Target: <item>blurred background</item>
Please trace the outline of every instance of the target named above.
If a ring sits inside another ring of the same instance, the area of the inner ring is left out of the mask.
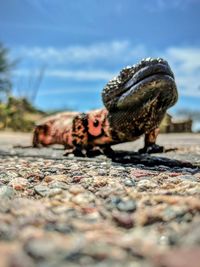
[[[27,131],[33,126],[33,122],[45,114],[66,110],[76,110],[83,111],[102,107],[101,91],[105,84],[125,66],[134,64],[145,57],[162,57],[168,60],[175,74],[179,92],[179,101],[169,112],[171,116],[165,119],[163,131],[200,131],[200,0],[194,0],[74,0],[1,0],[0,5],[0,120],[0,129],[8,128]]]

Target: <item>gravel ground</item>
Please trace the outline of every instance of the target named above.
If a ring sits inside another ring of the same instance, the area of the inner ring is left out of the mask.
[[[168,135],[160,135],[158,144],[164,144],[168,152],[154,156],[140,155],[133,152],[142,146],[141,141],[121,145],[114,148],[118,151],[113,161],[103,156],[88,158],[62,157],[63,151],[58,147],[43,149],[20,148],[15,145],[29,145],[32,136],[24,134],[0,133],[0,263],[0,267],[23,267],[92,266],[105,267],[109,266],[140,267],[200,267],[200,135],[196,134]]]

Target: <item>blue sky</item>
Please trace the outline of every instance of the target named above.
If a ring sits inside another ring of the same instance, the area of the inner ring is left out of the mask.
[[[42,109],[50,109],[69,108],[81,110],[85,110],[102,106],[100,93],[105,84],[125,66],[134,64],[145,57],[162,57],[168,60],[175,74],[180,96],[177,105],[172,109],[172,113],[182,108],[187,108],[200,111],[200,0],[194,0],[58,0],[0,0],[0,39],[10,50],[11,57],[19,59],[19,63],[13,74],[14,90],[15,94],[22,96],[27,96],[33,99],[35,88],[39,89],[35,99],[35,104]],[[39,73],[45,73],[39,88],[37,82]]]

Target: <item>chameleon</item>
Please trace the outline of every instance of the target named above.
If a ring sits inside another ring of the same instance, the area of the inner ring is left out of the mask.
[[[48,117],[37,124],[34,130],[33,139],[33,146],[36,147],[40,145],[47,146],[54,144],[60,144],[64,145],[68,152],[72,152],[76,156],[91,156],[95,150],[110,156],[115,152],[111,149],[111,145],[137,140],[140,136],[145,135],[144,142],[144,147],[138,152],[145,153],[163,152],[163,148],[155,143],[159,132],[159,126],[167,110],[177,102],[178,98],[178,93],[174,75],[167,61],[161,58],[147,58],[134,65],[123,68],[118,75],[109,81],[102,90],[102,100],[105,107],[104,108],[82,113],[78,112],[66,112],[57,114],[57,115]]]

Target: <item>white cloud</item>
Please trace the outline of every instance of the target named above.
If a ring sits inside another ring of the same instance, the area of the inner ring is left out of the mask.
[[[196,47],[170,47],[172,48],[168,48],[164,54],[167,59],[169,62],[175,74],[176,80],[179,88],[180,94],[188,96],[195,96],[200,97],[200,48]]]
[[[82,70],[71,70],[55,69],[51,69],[53,70],[48,70],[44,72],[45,77],[54,77],[60,79],[67,79],[81,81],[95,81],[100,80],[107,81],[112,78],[111,77],[115,76],[116,73],[111,72],[104,70],[96,70],[92,71]],[[31,73],[26,69],[22,69],[14,72],[14,75],[17,76],[23,76],[25,77],[33,75],[34,76],[38,76],[38,72]]]
[[[200,97],[200,47],[194,47],[190,46],[184,47],[171,47],[158,51],[151,51],[143,45],[134,45],[128,41],[114,41],[106,43],[99,43],[83,46],[70,46],[60,49],[52,47],[43,48],[37,47],[29,48],[25,47],[15,50],[15,54],[22,55],[24,59],[32,63],[35,61],[35,65],[40,66],[46,62],[47,67],[45,71],[45,77],[54,77],[58,79],[65,79],[77,81],[107,81],[116,75],[115,70],[122,65],[133,64],[142,58],[152,56],[166,58],[174,71],[180,95]],[[16,70],[15,75],[23,77],[30,77],[30,68],[24,68]],[[106,67],[105,61],[113,68],[109,68]],[[38,75],[38,72],[33,72],[32,70],[31,75]],[[93,69],[91,69],[91,64],[92,62]],[[54,62],[53,66],[50,62]]]
[[[91,45],[81,46],[80,45],[68,46],[64,48],[46,47],[45,48],[39,47],[32,47],[30,48],[26,47],[22,47],[14,50],[14,54],[23,60],[24,59],[30,59],[34,61],[39,61],[47,63],[50,65],[73,63],[86,63],[95,61],[100,60],[105,60],[109,62],[117,60],[126,60],[131,57],[135,57],[139,55],[144,55],[145,51],[144,46],[140,45],[134,47],[127,41],[114,41],[106,43],[95,43]]]
[[[57,95],[76,94],[83,93],[84,93],[99,92],[99,88],[97,91],[97,88],[92,88],[94,89],[88,88],[54,88],[52,91],[52,89],[40,91],[38,92],[38,96],[42,96]]]
[[[167,54],[170,58],[174,64],[175,64],[180,67],[182,71],[189,72],[194,71],[199,68],[200,68],[200,48],[185,47],[181,48],[177,47],[172,47],[167,50]]]

